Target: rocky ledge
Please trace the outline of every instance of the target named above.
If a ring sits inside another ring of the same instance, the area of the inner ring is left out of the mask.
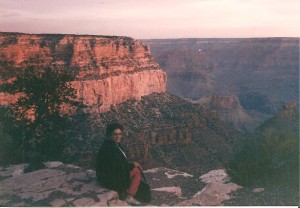
[[[0,168],[0,206],[53,206],[57,207],[64,206],[129,206],[126,202],[119,199],[118,194],[114,191],[103,188],[96,182],[95,170],[85,170],[80,167],[59,162],[47,162],[44,169],[42,169],[28,173],[23,173],[27,164],[16,165],[12,165],[5,168]],[[166,168],[156,168],[145,170],[147,180],[151,187],[152,195],[152,201],[150,206],[168,206],[223,205],[223,201],[230,199],[229,193],[235,191],[240,187],[235,184],[228,182],[228,177],[223,169],[211,171],[200,177],[196,177],[190,174]]]
[[[70,165],[66,165],[60,162],[50,162],[46,164],[46,168],[32,172],[23,174],[23,170],[26,165],[20,165],[10,166],[1,170],[1,177],[5,179],[0,182],[0,205],[3,206],[66,206],[116,206],[127,205],[125,202],[118,200],[118,195],[116,192],[100,187],[95,180],[95,172],[92,170],[84,170],[78,166]]]

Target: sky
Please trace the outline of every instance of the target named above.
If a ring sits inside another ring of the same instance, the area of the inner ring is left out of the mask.
[[[300,29],[300,0],[0,0],[0,32],[46,33],[77,34],[105,35],[128,36],[138,39],[188,38],[232,38],[255,37],[299,37]]]

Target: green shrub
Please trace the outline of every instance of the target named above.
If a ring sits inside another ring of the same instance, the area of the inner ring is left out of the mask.
[[[291,132],[279,132],[273,129],[267,129],[269,130],[255,135],[253,135],[246,138],[241,149],[232,159],[226,166],[226,169],[228,173],[236,183],[246,186],[250,186],[260,184],[281,184],[298,185],[299,169],[299,156],[298,149],[299,147],[298,134]]]
[[[22,132],[17,128],[16,127],[14,122],[13,115],[10,109],[2,107],[0,107],[0,164],[1,166],[5,166],[10,164],[14,164],[23,162],[23,158],[22,154],[23,154],[21,147],[21,140]]]

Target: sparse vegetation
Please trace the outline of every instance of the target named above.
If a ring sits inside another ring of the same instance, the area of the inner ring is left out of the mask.
[[[149,51],[149,49],[147,45],[143,45],[143,47],[145,51]]]
[[[92,49],[94,48],[97,42],[95,38],[94,38],[90,40],[90,45]]]
[[[50,50],[55,50],[55,46],[59,43],[59,41],[65,37],[65,35],[59,34],[50,34],[52,35],[48,35],[42,38],[42,40],[40,44],[40,48],[41,46],[42,48],[46,46],[50,47],[52,49]]]
[[[14,67],[12,62],[6,61],[2,58],[0,58],[0,75],[1,79],[6,80],[10,79],[11,78],[16,76],[20,70],[18,70]]]
[[[116,47],[116,51],[118,51],[120,47],[120,42],[121,41],[117,40],[115,42]]]
[[[11,36],[10,34],[6,36],[1,45],[3,47],[5,47],[12,44],[17,44],[18,42],[18,40],[16,36],[12,35]]]

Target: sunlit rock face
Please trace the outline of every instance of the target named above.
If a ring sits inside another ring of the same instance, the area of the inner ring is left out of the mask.
[[[111,105],[118,104],[132,98],[138,100],[140,100],[142,96],[148,95],[155,92],[164,92],[166,89],[166,77],[165,73],[160,70],[147,70],[129,74],[121,74],[117,76],[111,76],[107,78],[99,80],[94,80],[76,81],[72,82],[72,86],[76,89],[78,97],[83,99],[83,103],[88,106],[85,111],[92,112],[104,112],[109,110]]]
[[[79,36],[75,35],[47,34],[40,35],[30,34],[8,33],[0,33],[0,60],[3,65],[10,65],[21,70],[29,66],[36,65],[42,66],[56,63],[70,67],[76,71],[77,75],[72,84],[76,91],[79,98],[83,99],[83,103],[87,105],[86,112],[93,111],[101,112],[106,111],[113,105],[123,102],[129,98],[139,99],[143,96],[156,92],[166,92],[166,74],[161,70],[159,65],[151,56],[149,47],[129,37],[103,36],[91,36],[87,35]],[[7,105],[16,101],[16,97],[2,93],[1,98],[0,105]],[[13,78],[13,74],[5,80],[0,80],[0,82]],[[9,71],[9,67],[3,69]],[[68,112],[67,107],[63,111]]]

